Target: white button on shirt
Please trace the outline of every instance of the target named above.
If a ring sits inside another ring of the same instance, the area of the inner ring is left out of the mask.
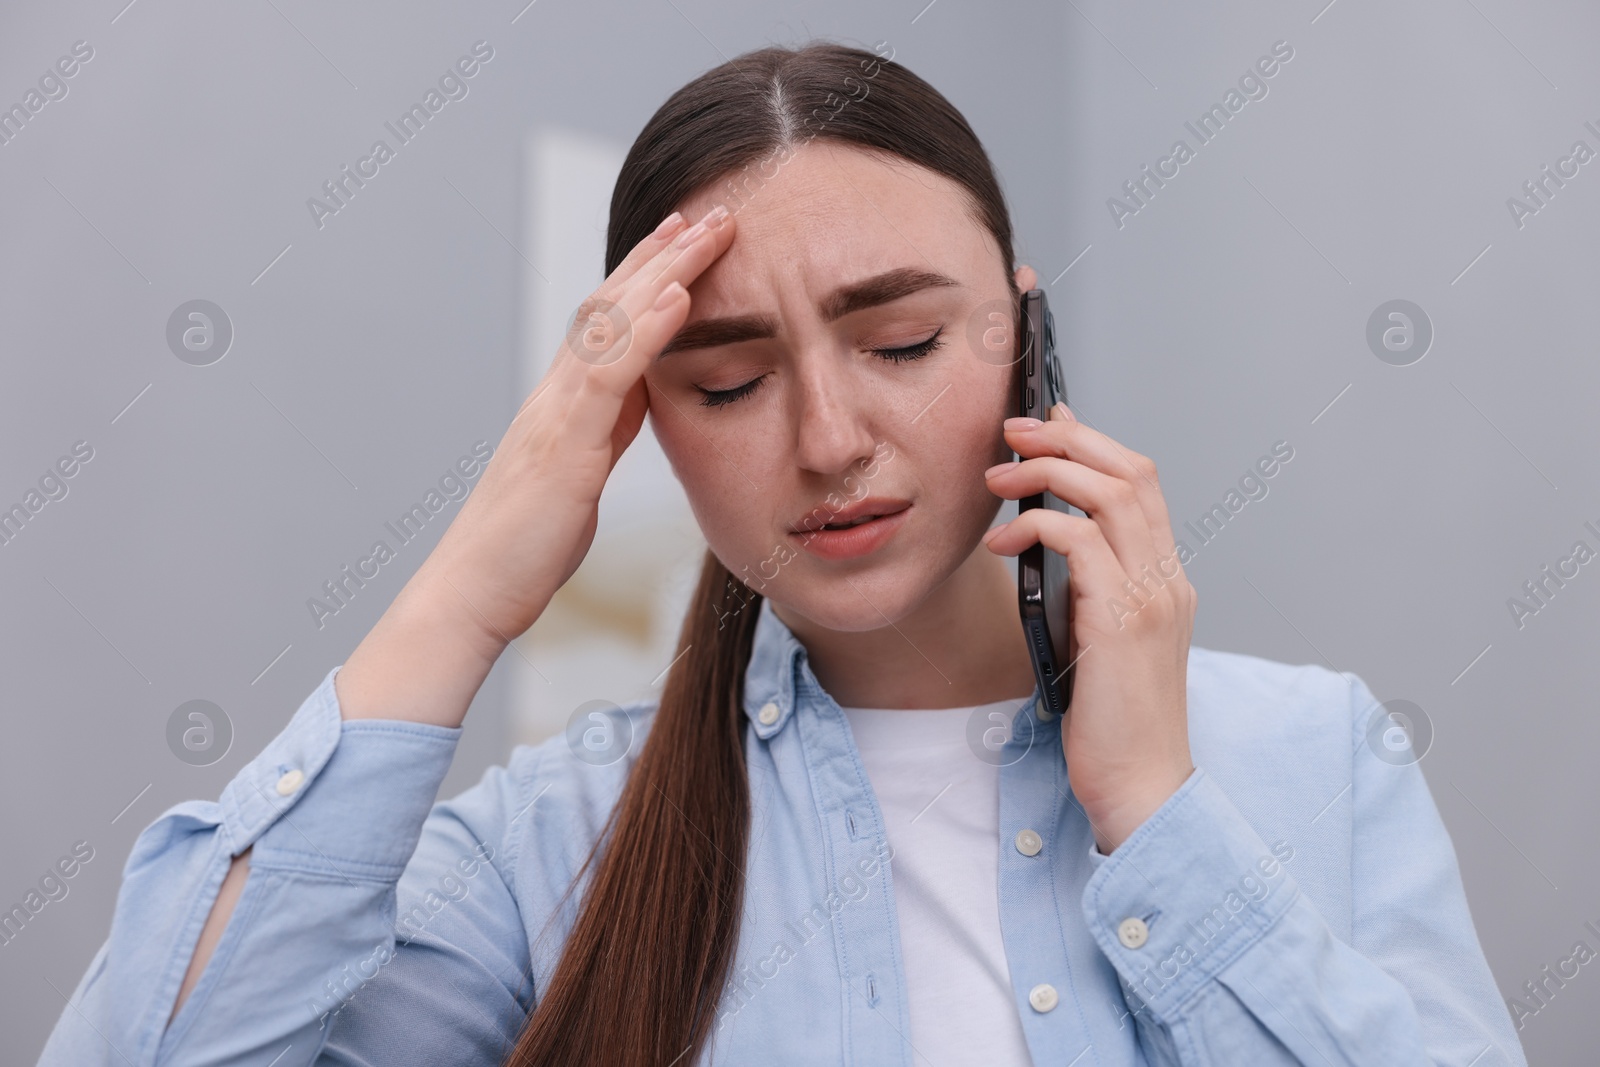
[[[1038,984],[1030,991],[1029,1000],[1033,1008],[1040,1013],[1050,1012],[1058,1003],[1058,994],[1054,987],[1047,983]]]
[[[973,707],[929,710],[843,708],[885,821],[889,844],[893,847],[892,884],[907,983],[912,1044],[940,1064],[1031,1065],[1001,934],[997,874],[999,863],[999,767],[978,758],[968,746],[967,730]],[[1032,988],[1028,999],[1034,1010],[1045,1013],[1056,1005],[1055,988],[1045,983]],[[1044,845],[1038,833],[1026,828],[1015,836],[1015,847],[1025,855],[1036,855]],[[1010,699],[982,706],[983,719],[991,709],[1009,717],[1030,700]]]

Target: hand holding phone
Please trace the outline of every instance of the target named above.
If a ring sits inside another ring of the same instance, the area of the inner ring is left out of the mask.
[[[985,472],[990,492],[1019,502],[1018,517],[991,530],[983,540],[992,553],[1018,556],[1018,599],[1029,651],[1047,710],[1063,712],[1061,742],[1070,790],[1091,825],[1099,852],[1109,855],[1194,774],[1187,727],[1187,661],[1197,596],[1187,580],[1153,461],[1076,419],[1065,403],[1064,380],[1055,353],[1054,327],[1041,290],[1022,294],[1015,373],[1021,419],[1008,419],[1004,437],[1021,458]],[[1065,417],[1049,417],[1057,403]]]

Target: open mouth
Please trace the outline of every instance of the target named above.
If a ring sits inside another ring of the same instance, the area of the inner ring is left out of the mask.
[[[843,531],[900,514],[911,506],[911,501],[888,497],[871,497],[834,510],[820,506],[792,528],[791,532],[800,534]]]
[[[804,549],[823,559],[836,561],[862,557],[871,554],[888,542],[906,522],[911,506],[907,503],[895,510],[844,520],[792,531]]]

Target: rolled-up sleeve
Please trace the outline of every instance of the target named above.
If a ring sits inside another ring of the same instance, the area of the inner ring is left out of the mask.
[[[395,720],[342,720],[334,688],[335,667],[304,702],[281,733],[232,779],[218,801],[187,801],[167,810],[139,835],[124,869],[109,936],[65,1007],[40,1060],[41,1067],[274,1063],[279,1067],[313,1063],[327,1036],[327,1016],[354,993],[342,975],[362,975],[394,952],[396,885],[413,856],[438,790],[450,764],[462,730]],[[220,941],[196,986],[168,1028],[169,1016],[199,936],[233,858],[251,847],[249,877]]]
[[[1451,842],[1416,762],[1386,763],[1364,745],[1365,727],[1378,703],[1358,676],[1344,674],[1350,685],[1353,760],[1352,931],[1349,943],[1337,937],[1291,875],[1293,844],[1263,840],[1217,782],[1200,768],[1109,857],[1098,857],[1083,896],[1084,915],[1101,949],[1115,968],[1150,1062],[1188,1067],[1203,1065],[1326,1063],[1374,1065],[1464,1064],[1523,1067],[1526,1062],[1477,940]]]

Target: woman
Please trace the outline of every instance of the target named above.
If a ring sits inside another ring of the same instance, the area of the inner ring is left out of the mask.
[[[634,142],[613,193],[605,280],[441,542],[364,641],[214,802],[181,803],[142,832],[128,863],[110,936],[60,1018],[43,1064],[1035,1064],[1524,1063],[1471,925],[1452,848],[1415,762],[1379,760],[1362,742],[1377,702],[1357,676],[1189,647],[1196,596],[1183,575],[1153,464],[1059,410],[1044,425],[1018,421],[1011,321],[1035,271],[1013,265],[1008,211],[981,144],[952,105],[901,65],[862,50],[823,44],[742,55],[674,93]],[[431,808],[471,699],[506,643],[529,628],[587,553],[606,477],[648,413],[710,547],[661,697],[597,720],[595,739],[521,747],[465,794]],[[1067,557],[1072,571],[1075,686],[1065,722],[1041,710],[1005,560],[1037,540]],[[1029,513],[985,534],[1001,502],[1049,489],[1087,514]]]

